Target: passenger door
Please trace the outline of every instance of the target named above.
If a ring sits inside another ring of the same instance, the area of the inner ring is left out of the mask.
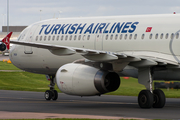
[[[34,38],[35,40],[35,36],[33,36],[36,30],[36,28],[39,26],[32,26],[28,32],[26,33],[28,34],[26,38],[27,43],[28,42],[32,42],[33,40]],[[24,53],[27,54],[33,54],[33,52],[32,47],[26,46],[24,46]]]

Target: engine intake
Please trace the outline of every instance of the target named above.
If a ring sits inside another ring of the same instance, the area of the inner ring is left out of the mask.
[[[5,51],[6,49],[6,45],[4,43],[0,43],[0,51]]]
[[[105,71],[99,70],[96,75],[95,77],[94,84],[97,90],[102,94],[109,92],[110,92],[114,91],[118,89],[120,85],[120,78],[118,74],[117,73]]]
[[[105,93],[114,91],[118,89],[120,85],[120,78],[118,74],[114,72],[110,72],[108,71],[102,70],[89,66],[81,64],[71,63],[60,67],[56,74],[56,82],[59,89],[63,92],[67,94],[83,96],[87,96],[104,94]]]

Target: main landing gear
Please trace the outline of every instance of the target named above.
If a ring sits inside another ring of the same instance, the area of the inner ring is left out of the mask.
[[[57,100],[58,96],[58,93],[55,89],[54,91],[55,82],[55,78],[54,80],[55,76],[53,75],[48,75],[46,76],[48,80],[49,78],[50,83],[49,88],[50,86],[50,90],[46,90],[45,94],[44,95],[44,96],[46,100],[51,100],[51,99],[53,100]]]
[[[138,81],[141,84],[145,85],[145,86],[147,90],[143,90],[139,93],[138,98],[138,103],[141,108],[152,108],[150,107],[157,108],[163,108],[166,102],[166,99],[163,91],[159,89],[157,89],[153,90],[152,84],[153,84],[152,76],[152,72],[150,68],[150,67],[146,68],[139,68]]]

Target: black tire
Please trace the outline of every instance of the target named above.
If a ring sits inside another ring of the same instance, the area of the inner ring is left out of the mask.
[[[138,98],[138,103],[141,108],[151,108],[153,104],[153,94],[148,90],[143,90],[139,93]]]
[[[166,102],[166,98],[164,92],[162,90],[158,89],[157,89],[153,91],[154,99],[153,108],[163,108]]]
[[[47,89],[44,95],[45,99],[47,100],[51,100],[53,95],[52,91],[48,90]]]
[[[57,100],[58,96],[58,92],[55,90],[53,90],[53,93],[52,100]]]

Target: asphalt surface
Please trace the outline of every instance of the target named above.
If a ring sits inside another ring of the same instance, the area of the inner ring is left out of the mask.
[[[2,60],[4,59],[8,60],[9,58],[9,56],[3,56],[1,53],[0,55],[0,61],[4,61]]]
[[[98,118],[97,116],[105,116],[106,117],[101,117],[101,118],[105,119],[105,118],[109,119],[106,116],[111,116],[115,117],[113,119],[116,117],[129,118],[134,118],[157,119],[180,119],[180,99],[172,99],[168,98],[165,106],[163,109],[153,109],[155,108],[147,109],[140,109],[137,103],[137,97],[123,96],[113,96],[103,95],[100,97],[96,96],[90,97],[82,97],[66,95],[61,93],[59,93],[59,97],[57,101],[46,101],[44,98],[44,93],[42,92],[30,92],[14,91],[10,91],[0,90],[0,119],[3,119],[2,115],[6,117],[3,118],[13,118],[9,116],[13,113],[17,115],[17,116],[21,116],[22,115],[28,118],[28,114],[33,113],[37,113],[37,116],[41,116],[44,112],[48,118],[53,118],[53,115],[58,116],[59,114],[70,115],[78,115],[78,117],[76,116],[74,117],[81,118],[80,115],[92,115]],[[9,59],[9,56],[4,56],[0,55],[0,62],[4,59]],[[50,113],[52,114],[48,116],[49,112]],[[23,114],[18,114],[18,113],[22,113]],[[93,118],[92,116],[89,118]]]
[[[147,109],[140,109],[137,103],[137,97],[125,96],[118,96],[102,95],[101,97],[97,96],[91,97],[84,97],[72,96],[61,93],[59,93],[59,97],[57,101],[46,101],[44,98],[44,93],[42,92],[32,92],[12,91],[0,90],[0,115],[2,111],[11,112],[16,112],[41,113],[46,113],[65,114],[86,115],[91,115],[110,116],[128,118],[136,118],[157,119],[180,119],[180,99],[168,98],[165,107],[161,109],[153,109],[155,108]]]

